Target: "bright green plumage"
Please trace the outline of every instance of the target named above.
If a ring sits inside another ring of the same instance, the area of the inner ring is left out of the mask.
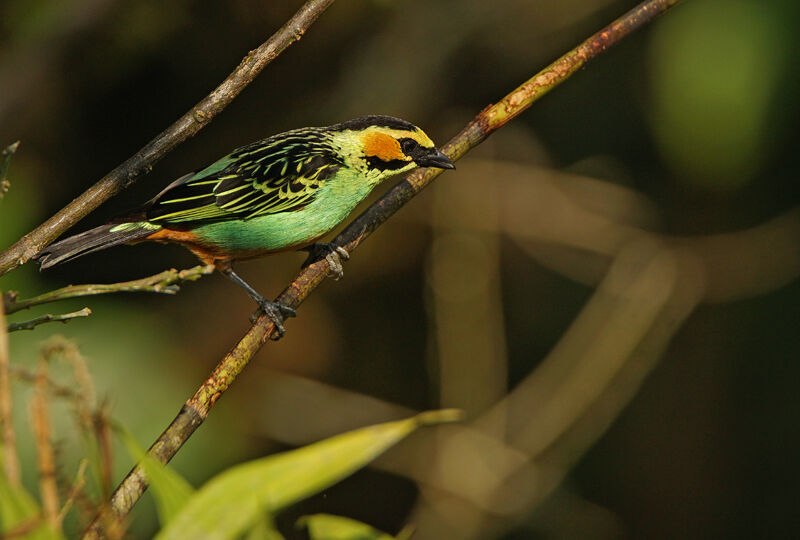
[[[215,246],[224,246],[226,251],[240,253],[240,258],[249,257],[249,253],[272,252],[301,247],[312,243],[339,224],[369,193],[373,186],[354,177],[360,174],[347,170],[338,173],[314,190],[309,190],[304,194],[295,194],[290,198],[278,201],[285,206],[303,204],[302,208],[294,211],[284,211],[273,213],[263,213],[252,218],[211,222],[197,226],[193,231],[199,240]]]
[[[190,229],[193,235],[192,242],[183,241],[198,253],[198,246],[223,258],[238,259],[308,245],[338,225],[369,192],[385,178],[403,173],[417,166],[413,155],[406,155],[399,140],[405,140],[411,154],[415,152],[423,159],[433,152],[438,154],[429,138],[418,128],[403,121],[384,117],[373,117],[325,128],[305,128],[284,133],[237,149],[200,172],[178,179],[146,205],[143,219],[136,224],[151,231],[154,226],[177,230]],[[382,136],[395,143],[394,149],[372,143],[372,150],[380,150],[379,156],[369,154],[370,146],[364,142]],[[131,223],[119,224],[117,230],[130,229]],[[164,241],[177,241],[168,237]]]
[[[42,269],[113,245],[146,241],[172,242],[184,245],[208,264],[212,263],[246,289],[279,325],[275,305],[265,300],[232,272],[231,262],[273,252],[308,246],[342,222],[363,199],[383,180],[406,173],[419,166],[453,168],[452,162],[438,150],[422,130],[405,121],[387,116],[369,116],[326,127],[293,130],[239,148],[199,172],[178,179],[140,209],[125,218],[55,243],[37,255]]]

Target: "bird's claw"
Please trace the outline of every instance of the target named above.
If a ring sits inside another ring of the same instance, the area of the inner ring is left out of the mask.
[[[345,248],[329,243],[317,243],[305,249],[309,252],[309,254],[302,266],[305,267],[323,258],[328,262],[329,268],[328,275],[338,281],[344,276],[342,261],[346,261],[350,259],[350,255]]]
[[[328,275],[333,277],[337,281],[342,278],[344,274],[342,260],[347,261],[350,257],[348,252],[342,246],[335,246],[333,250],[328,253],[325,258],[329,265],[329,270]]]
[[[253,313],[250,317],[251,324],[255,322],[263,312],[274,324],[276,332],[272,339],[276,341],[280,339],[285,333],[285,329],[283,323],[287,317],[296,317],[297,313],[294,309],[284,305],[264,299],[258,302],[260,309]]]

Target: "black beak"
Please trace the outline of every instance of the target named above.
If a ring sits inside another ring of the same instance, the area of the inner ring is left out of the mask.
[[[446,169],[455,169],[455,166],[451,160],[444,154],[434,147],[427,154],[415,159],[415,162],[422,167],[432,167]]]

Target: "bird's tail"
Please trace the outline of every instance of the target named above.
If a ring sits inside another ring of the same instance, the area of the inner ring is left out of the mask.
[[[35,256],[35,260],[39,261],[41,270],[76,258],[91,253],[110,247],[126,243],[136,242],[143,239],[162,227],[145,222],[130,222],[128,223],[106,224],[76,235],[64,239],[48,246]]]

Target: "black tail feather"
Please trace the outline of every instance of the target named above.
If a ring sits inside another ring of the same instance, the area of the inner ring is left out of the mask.
[[[136,241],[142,239],[155,231],[155,229],[147,227],[143,224],[139,228],[132,223],[130,228],[119,229],[120,223],[113,223],[100,226],[82,233],[66,238],[47,247],[34,257],[40,264],[40,270],[68,261],[93,252],[117,245]]]

